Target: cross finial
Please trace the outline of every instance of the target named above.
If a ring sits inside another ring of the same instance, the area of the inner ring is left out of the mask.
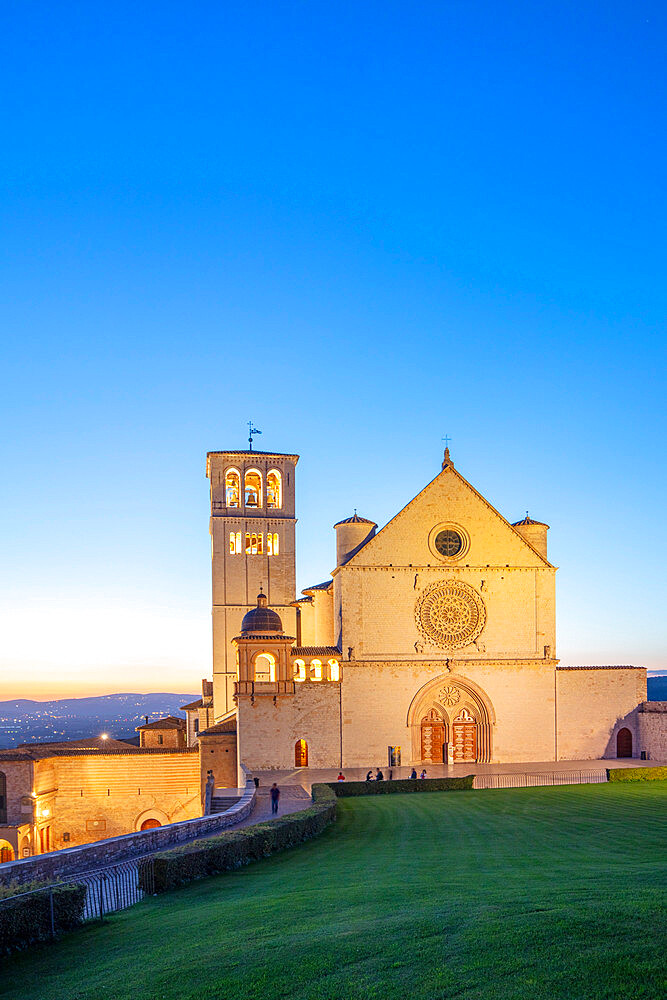
[[[448,444],[452,440],[449,435],[445,435],[442,439],[445,443],[444,456],[442,466],[443,469],[449,466],[453,466],[453,462],[451,461],[449,449]]]

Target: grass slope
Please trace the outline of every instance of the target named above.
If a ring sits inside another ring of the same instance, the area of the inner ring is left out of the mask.
[[[25,1000],[227,1000],[399,998],[478,1000],[615,1000],[623,996],[654,999],[667,995],[664,977],[664,908],[667,783],[656,782],[643,785],[602,785],[395,796],[340,800],[338,824],[315,842],[248,867],[145,902],[109,920],[6,962],[0,980],[0,995]]]

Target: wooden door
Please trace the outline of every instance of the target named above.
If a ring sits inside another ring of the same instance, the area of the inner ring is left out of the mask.
[[[295,747],[295,767],[304,767],[308,766],[308,748],[306,740],[301,739],[296,742]]]
[[[9,843],[5,841],[0,848],[0,863],[4,863],[9,862],[15,860],[13,847]]]
[[[461,761],[475,761],[477,754],[477,728],[475,718],[464,708],[457,716],[453,723],[452,729],[453,733],[452,744],[454,762]]]
[[[632,733],[628,728],[624,727],[619,730],[617,736],[617,758],[632,758]]]
[[[445,740],[445,729],[443,721],[436,711],[432,708],[422,720],[421,725],[421,760],[425,762],[438,763],[443,763],[443,747]]]

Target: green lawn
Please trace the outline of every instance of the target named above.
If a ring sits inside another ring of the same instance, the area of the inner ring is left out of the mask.
[[[100,924],[5,962],[0,979],[0,996],[30,1000],[207,1000],[352,998],[456,998],[460,1000],[606,1000],[665,997],[665,853],[667,826],[667,782],[637,784],[401,795],[340,800],[338,824],[318,840],[250,866],[147,901]]]

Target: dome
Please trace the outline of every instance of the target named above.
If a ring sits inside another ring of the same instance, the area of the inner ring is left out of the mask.
[[[261,592],[257,597],[257,606],[244,615],[241,625],[241,633],[265,633],[269,632],[283,633],[283,626],[280,616],[274,611],[268,608],[266,595]]]

